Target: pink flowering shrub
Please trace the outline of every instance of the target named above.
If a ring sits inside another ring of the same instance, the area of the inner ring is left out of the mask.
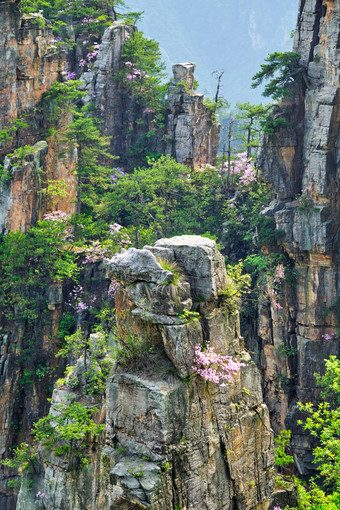
[[[243,152],[236,155],[236,159],[231,163],[230,172],[230,177],[240,184],[244,187],[257,180],[255,170],[253,166],[251,158],[247,158],[247,153]],[[223,174],[227,173],[228,169],[228,164],[229,163],[225,162],[222,167],[222,172]]]
[[[196,346],[193,370],[207,381],[216,383],[223,387],[228,383],[232,382],[234,378],[240,370],[240,368],[245,365],[229,356],[218,354],[213,350],[215,349],[208,344],[204,350],[201,346]]]
[[[105,248],[101,245],[99,241],[95,241],[91,241],[90,247],[89,245],[86,250],[86,254],[85,258],[82,263],[85,265],[85,264],[90,263],[94,263],[104,258],[105,254]]]
[[[48,221],[54,221],[52,222],[59,221],[67,221],[70,217],[68,214],[62,211],[58,210],[50,213],[45,214],[43,220]]]
[[[338,336],[337,335],[334,331],[333,333],[327,333],[323,335],[322,336],[323,339],[327,341],[334,339]]]
[[[55,234],[54,235],[59,238],[63,241],[72,242],[74,239],[71,229],[70,220],[70,215],[60,210],[57,210],[44,215],[43,221],[48,221],[51,225],[54,230]]]

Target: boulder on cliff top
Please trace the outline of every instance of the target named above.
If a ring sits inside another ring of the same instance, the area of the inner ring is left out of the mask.
[[[154,256],[150,251],[145,249],[139,250],[131,247],[128,251],[124,250],[119,254],[115,255],[111,260],[105,259],[104,264],[107,268],[107,273],[109,277],[125,283],[131,283],[139,281],[142,281],[159,284],[165,284],[173,282],[173,273],[163,269]]]
[[[201,236],[189,235],[178,236],[168,239],[161,239],[156,242],[154,247],[146,247],[156,253],[161,248],[173,251],[175,262],[182,268],[190,283],[193,297],[197,299],[204,299],[206,301],[211,301],[217,299],[221,291],[226,289],[227,281],[227,276],[224,259],[218,249],[215,241]]]

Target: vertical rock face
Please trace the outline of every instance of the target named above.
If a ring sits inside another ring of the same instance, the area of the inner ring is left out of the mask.
[[[71,214],[75,211],[75,203],[71,200],[76,194],[76,180],[74,174],[76,162],[76,150],[72,153],[67,153],[62,157],[58,157],[56,148],[52,138],[49,145],[45,141],[41,141],[32,146],[30,153],[26,155],[24,159],[19,159],[18,157],[6,158],[5,163],[5,169],[11,177],[0,180],[0,233],[15,232],[19,230],[26,232],[31,226],[36,225],[37,221],[42,219],[43,215],[47,210],[48,197],[46,193],[47,180],[64,181],[67,188],[68,198],[57,201],[55,208]]]
[[[0,129],[4,128],[13,119],[27,119],[26,115],[32,114],[43,94],[65,69],[66,63],[66,56],[53,45],[52,31],[47,21],[38,16],[22,16],[18,3],[5,0],[0,2],[0,88],[1,92],[0,99]],[[20,133],[20,139],[14,141],[14,146],[28,144],[36,141],[37,131],[31,127],[29,131]]]
[[[339,94],[339,60],[340,6],[338,1],[324,0],[302,0],[300,4],[294,51],[301,52],[301,63],[306,70],[307,84],[302,84],[294,98],[280,105],[280,113],[290,125],[262,141],[258,163],[267,179],[273,183],[278,197],[268,211],[275,220],[277,228],[285,233],[281,245],[295,263],[297,280],[295,288],[285,288],[286,304],[282,311],[260,310],[260,324],[259,335],[263,338],[266,361],[265,376],[268,400],[275,424],[286,422],[287,427],[294,429],[293,448],[296,463],[301,473],[306,473],[311,466],[310,445],[308,436],[304,436],[296,424],[298,414],[294,404],[297,400],[306,401],[318,399],[319,393],[313,373],[323,371],[325,358],[332,354],[340,355],[340,341],[335,333],[336,314],[329,313],[329,307],[336,305],[340,297],[339,278],[339,142],[340,99]],[[276,349],[281,345],[299,353],[288,357]],[[276,389],[279,377],[286,385],[285,391]]]
[[[10,179],[0,179],[0,232],[26,230],[37,221],[46,210],[46,195],[43,199],[42,190],[48,180],[65,180],[70,196],[69,200],[56,204],[66,212],[74,213],[74,206],[71,202],[75,194],[75,178],[72,174],[76,161],[76,153],[59,156],[60,150],[54,140],[50,139],[48,145],[45,141],[37,143],[41,137],[39,124],[33,120],[34,112],[43,95],[66,67],[66,56],[53,43],[52,31],[47,21],[39,16],[22,16],[17,2],[1,1],[0,9],[0,130],[10,125],[11,120],[20,119],[29,124],[29,128],[20,128],[12,141],[5,146],[0,146],[0,158],[20,146],[35,144],[33,150],[26,158],[9,160],[5,163]]]
[[[108,510],[129,509],[175,510],[195,510],[268,509],[272,488],[273,440],[267,408],[263,403],[259,371],[242,348],[238,314],[230,315],[225,307],[218,305],[221,292],[225,289],[227,277],[221,256],[214,241],[196,236],[185,236],[159,240],[154,247],[123,252],[107,262],[108,274],[122,282],[115,298],[119,330],[136,339],[144,339],[146,352],[150,352],[126,371],[118,364],[106,383],[106,446],[96,445],[89,454],[89,469],[68,472],[62,460],[50,455],[41,463],[30,481],[34,484],[30,492],[24,484],[19,497],[18,510],[34,509],[34,496],[39,491],[45,494],[43,507],[49,510],[82,509],[85,500],[88,509],[104,508]],[[239,358],[244,364],[233,382],[225,386],[209,383],[193,372],[195,346],[202,344],[204,338],[218,352]],[[164,269],[157,259],[175,262],[180,266],[183,274],[180,281],[174,282],[174,273]],[[60,400],[61,391],[71,396],[72,391],[66,388],[54,391],[53,402]],[[191,303],[196,303],[200,318],[190,316]],[[87,473],[93,473],[90,485]]]

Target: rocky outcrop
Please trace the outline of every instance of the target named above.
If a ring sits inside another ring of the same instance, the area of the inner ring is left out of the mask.
[[[205,164],[214,164],[217,154],[220,137],[220,125],[215,122],[213,113],[209,109],[204,103],[204,95],[194,91],[194,78],[195,64],[191,63],[184,63],[182,64],[174,64],[173,69],[174,79],[170,85],[168,98],[170,112],[168,116],[168,136],[172,137],[171,148],[167,146],[166,151],[174,157],[178,162],[189,165],[196,166],[201,166]]]
[[[213,164],[216,159],[220,136],[220,125],[215,122],[213,114],[203,103],[204,96],[193,91],[195,63],[177,64],[173,66],[174,79],[170,84],[168,92],[168,109],[165,113],[164,127],[158,127],[152,123],[153,117],[145,107],[141,107],[136,99],[122,81],[121,74],[124,64],[122,57],[124,42],[136,31],[136,27],[128,26],[116,21],[111,27],[107,28],[103,36],[97,59],[94,65],[94,70],[83,74],[84,87],[89,93],[87,100],[94,103],[96,110],[96,115],[103,120],[103,127],[106,134],[111,137],[111,153],[120,156],[121,165],[133,160],[134,147],[144,144],[150,145],[150,150],[171,155],[179,162],[193,166],[200,166],[206,164]]]
[[[61,157],[62,150],[59,141],[52,137],[47,142],[41,141],[41,126],[36,115],[36,110],[44,94],[56,80],[60,79],[66,67],[66,54],[55,46],[51,28],[48,21],[39,15],[23,16],[19,7],[19,2],[1,1],[0,6],[0,87],[0,130],[11,125],[12,120],[19,119],[27,124],[27,128],[20,127],[13,135],[13,139],[7,143],[0,144],[0,161],[7,154],[16,148],[31,144],[32,148],[16,157],[5,161],[5,177],[0,178],[0,233],[20,230],[25,231],[37,222],[47,210],[46,197],[42,192],[49,180],[65,181],[69,195],[68,199],[60,201],[55,205],[70,213],[74,212],[74,205],[71,200],[75,195],[75,178],[73,174],[76,162],[76,152],[68,151]],[[61,119],[61,125],[65,119]]]
[[[339,305],[339,208],[338,204],[339,184],[339,38],[340,26],[339,21],[340,7],[338,1],[324,0],[304,0],[300,2],[298,23],[295,35],[294,50],[301,53],[301,64],[306,71],[307,81],[298,84],[295,97],[280,105],[280,113],[288,122],[288,126],[262,140],[258,161],[266,179],[272,182],[277,192],[277,198],[266,212],[274,218],[277,228],[285,234],[280,245],[294,263],[297,283],[291,288],[286,283],[284,288],[285,302],[283,310],[261,309],[259,333],[264,345],[265,362],[264,373],[266,396],[273,418],[274,425],[278,427],[284,424],[293,430],[293,453],[299,473],[305,475],[312,466],[310,438],[296,425],[298,416],[295,401],[316,401],[320,396],[313,373],[324,371],[324,359],[331,354],[340,355],[340,341],[336,333]],[[329,313],[332,306],[335,313]]]
[[[118,330],[114,335],[116,346],[130,338],[137,343],[144,342],[144,350],[135,361],[123,366],[119,356],[112,374],[107,380],[106,399],[101,415],[106,416],[105,447],[97,443],[88,453],[89,470],[77,469],[71,473],[52,455],[44,458],[35,474],[30,476],[34,489],[29,492],[25,483],[19,497],[18,510],[34,509],[35,494],[42,492],[44,508],[49,510],[82,509],[84,500],[89,510],[101,506],[108,510],[128,509],[181,510],[206,509],[214,510],[243,509],[268,509],[272,490],[273,440],[267,408],[263,403],[260,376],[256,367],[242,347],[238,314],[231,315],[218,299],[225,288],[227,278],[223,260],[214,241],[196,236],[185,236],[159,240],[153,247],[123,252],[106,263],[109,274],[122,284],[115,296]],[[214,347],[217,353],[224,353],[239,359],[243,365],[233,381],[225,386],[207,382],[193,371],[195,349],[205,341]],[[53,400],[69,398],[73,391],[65,387],[54,391]],[[165,257],[173,269],[163,269]],[[181,279],[175,279],[177,267],[181,267]]]

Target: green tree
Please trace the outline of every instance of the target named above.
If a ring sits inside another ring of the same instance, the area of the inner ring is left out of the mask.
[[[72,247],[70,232],[70,225],[66,214],[59,212],[51,215],[51,219],[47,219],[38,223],[36,227],[31,228],[27,233],[17,232],[11,232],[6,235],[0,236],[0,310],[8,319],[15,319],[24,318],[34,322],[46,307],[45,297],[43,291],[53,280],[76,279],[80,270],[76,262],[78,257]]]
[[[324,376],[317,375],[318,384],[323,388],[322,396],[328,400],[322,402],[315,408],[312,403],[299,403],[299,407],[307,416],[305,420],[299,422],[305,430],[309,431],[311,435],[318,439],[319,445],[313,450],[314,460],[316,467],[323,479],[326,487],[338,494],[340,500],[340,409],[339,405],[340,397],[340,360],[333,355],[326,362],[326,372]]]
[[[60,33],[65,26],[67,18],[71,17],[74,23],[75,29],[75,36],[84,31],[100,34],[105,26],[112,23],[112,21],[118,17],[124,17],[124,15],[117,15],[116,8],[126,8],[125,3],[121,0],[91,0],[85,2],[81,0],[22,0],[21,5],[23,12],[29,14],[42,11],[43,16],[51,22],[55,32]]]
[[[257,149],[259,143],[259,139],[262,129],[262,122],[271,108],[271,106],[261,104],[255,105],[248,103],[237,103],[238,113],[236,113],[236,119],[238,119],[238,126],[239,132],[237,136],[242,142],[242,147],[246,150],[248,158],[252,156],[253,149]]]
[[[265,59],[266,64],[261,64],[261,70],[253,76],[252,88],[255,88],[262,84],[263,80],[269,80],[265,87],[263,94],[264,97],[271,97],[275,100],[279,100],[292,95],[293,89],[293,85],[299,78],[304,77],[306,80],[304,67],[300,64],[301,54],[294,52],[274,52]]]
[[[80,111],[73,111],[74,118],[67,128],[65,137],[77,147],[78,154],[76,172],[78,180],[77,193],[77,213],[81,213],[84,210],[88,213],[92,211],[99,201],[104,192],[109,188],[110,181],[109,176],[112,169],[105,162],[114,158],[107,150],[110,144],[109,137],[103,136],[96,124],[96,120],[88,115],[85,107]],[[100,164],[102,160],[105,164]]]
[[[159,43],[152,39],[146,38],[142,32],[134,32],[125,42],[122,54],[122,59],[124,67],[119,76],[124,80],[125,86],[131,89],[138,102],[144,109],[144,113],[148,113],[153,114],[155,127],[162,127],[164,119],[164,115],[167,105],[166,97],[167,93],[168,85],[165,81],[166,75],[165,70],[166,66],[161,59],[161,51],[159,47]]]
[[[135,233],[135,246],[139,247],[139,236],[142,229],[153,229],[155,238],[186,234],[202,234],[208,231],[217,231],[220,227],[220,216],[225,198],[215,190],[222,185],[216,168],[208,168],[196,171],[178,163],[169,156],[163,156],[157,160],[150,160],[150,167],[136,168],[132,174],[124,176],[114,183],[111,192],[107,194],[103,202],[98,208],[98,212],[126,226],[133,225]]]

